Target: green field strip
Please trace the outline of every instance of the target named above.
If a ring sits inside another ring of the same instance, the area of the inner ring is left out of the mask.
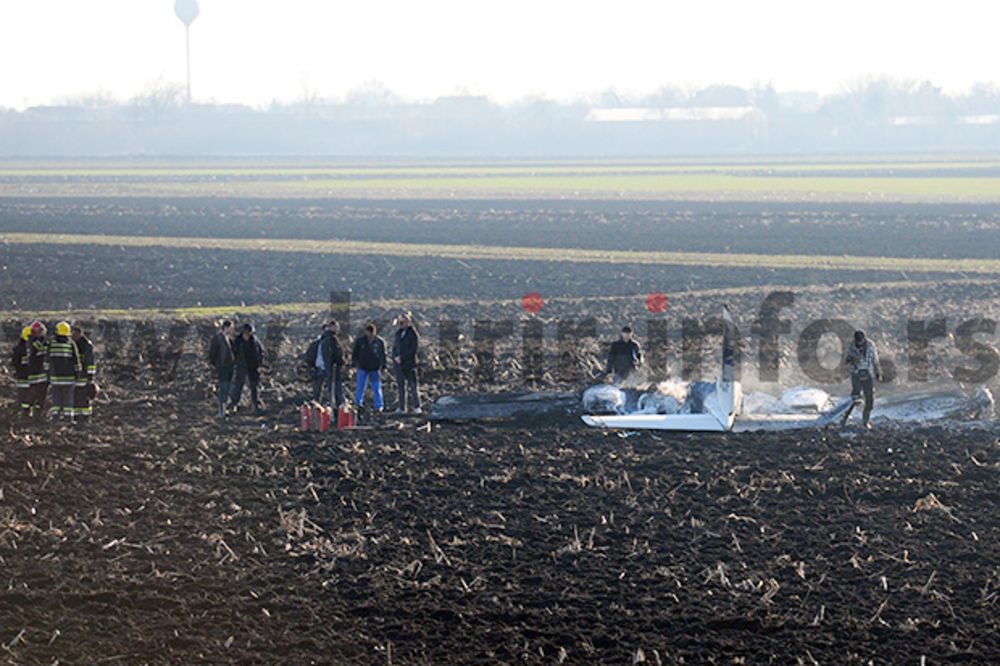
[[[963,178],[941,177],[841,177],[740,176],[721,173],[652,175],[648,174],[622,175],[607,174],[590,176],[508,176],[369,179],[323,179],[268,183],[269,187],[291,193],[333,193],[339,191],[387,191],[396,195],[408,192],[436,192],[446,195],[456,192],[502,192],[534,193],[545,192],[581,194],[612,193],[635,195],[663,193],[682,193],[815,194],[862,195],[866,197],[893,196],[919,197],[1000,198],[1000,177],[975,177]]]
[[[817,200],[882,201],[1000,201],[1000,177],[905,177],[742,175],[719,172],[660,174],[640,173],[633,174],[606,172],[595,174],[521,175],[360,177],[275,180],[224,180],[185,181],[155,180],[22,182],[0,182],[0,196],[102,197],[136,197],[172,198],[205,196],[227,198],[303,198],[446,199],[450,198],[631,199],[665,199],[783,201]]]
[[[469,260],[493,260],[574,263],[662,265],[735,268],[862,271],[895,271],[958,274],[1000,274],[1000,259],[952,259],[827,255],[720,253],[668,251],[633,251],[543,247],[371,242],[336,240],[223,238],[25,233],[0,233],[0,243],[23,245],[116,246],[123,247],[294,253],[330,255],[362,255]]]

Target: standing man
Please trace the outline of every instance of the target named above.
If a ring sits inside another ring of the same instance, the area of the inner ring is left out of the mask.
[[[398,329],[395,335],[392,355],[394,363],[394,371],[399,392],[399,402],[395,413],[403,413],[407,411],[407,391],[410,395],[410,406],[414,414],[420,414],[421,410],[417,374],[417,358],[419,347],[419,336],[412,324],[412,315],[409,311],[398,317]]]
[[[92,401],[96,394],[96,386],[95,382],[96,368],[93,344],[86,336],[81,326],[72,325],[72,338],[77,348],[80,360],[81,367],[75,381],[73,410],[77,425],[85,425],[90,419],[92,415]]]
[[[848,347],[844,363],[851,368],[851,377],[852,389],[851,393],[852,403],[843,417],[842,426],[846,423],[853,409],[861,403],[861,394],[864,393],[864,403],[862,419],[862,426],[867,429],[871,428],[869,418],[873,407],[874,395],[874,381],[883,381],[883,377],[876,348],[862,330],[855,330],[854,335],[854,343]]]
[[[48,379],[52,395],[52,406],[50,410],[50,416],[53,420],[62,419],[72,422],[74,413],[74,391],[77,376],[83,371],[77,347],[71,337],[71,326],[67,321],[62,321],[57,324],[55,338],[48,344],[49,373]]]
[[[230,409],[235,412],[241,397],[244,384],[248,381],[255,414],[260,414],[264,406],[259,397],[260,373],[259,371],[263,361],[263,350],[261,344],[255,335],[254,326],[250,323],[244,323],[241,333],[236,339],[233,345],[233,352],[235,359],[235,376],[230,403]]]
[[[376,328],[374,324],[370,323],[365,326],[365,333],[355,340],[352,351],[352,363],[357,369],[357,386],[355,396],[355,402],[358,407],[362,406],[367,385],[371,383],[375,412],[382,412],[384,405],[381,381],[381,372],[386,366],[385,341],[376,334]]]
[[[44,419],[46,398],[48,390],[48,374],[49,368],[47,330],[44,324],[37,321],[32,324],[30,338],[28,342],[28,366],[29,400],[31,412],[35,422],[40,422]]]
[[[340,330],[339,323],[334,319],[324,325],[323,332],[320,338],[315,365],[317,380],[322,382],[318,391],[314,389],[314,398],[318,401],[322,394],[323,385],[325,386],[332,407],[337,408],[343,403],[344,399],[342,376],[342,368],[344,363],[343,352],[337,336]]]
[[[308,373],[312,383],[312,402],[320,402],[324,386],[324,379],[322,370],[323,366],[323,361],[320,357],[319,350],[324,335],[327,329],[327,323],[324,322],[321,326],[320,333],[308,346],[304,355]]]
[[[232,335],[234,328],[233,323],[229,320],[224,320],[219,331],[213,336],[208,355],[208,363],[215,368],[218,383],[217,392],[219,418],[226,418],[226,404],[230,394],[235,361],[232,345]]]
[[[29,395],[28,365],[29,351],[28,344],[31,337],[31,327],[27,326],[22,329],[21,334],[12,352],[11,362],[14,373],[16,390],[16,405],[15,413],[19,419],[28,420],[31,406]]]
[[[632,339],[632,330],[630,326],[626,325],[622,327],[619,339],[611,344],[606,366],[606,374],[613,374],[613,384],[620,385],[641,365],[642,357],[638,343]]]

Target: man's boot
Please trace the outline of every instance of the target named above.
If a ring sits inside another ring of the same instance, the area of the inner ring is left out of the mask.
[[[869,421],[870,414],[870,410],[866,410],[863,412],[862,423],[862,427],[866,429],[871,429],[871,425]]]

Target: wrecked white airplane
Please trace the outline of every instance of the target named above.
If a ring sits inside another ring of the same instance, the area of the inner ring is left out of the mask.
[[[649,401],[649,394],[642,395],[637,406],[639,412],[664,411],[668,413],[586,414],[581,417],[587,425],[602,428],[669,430],[696,432],[740,432],[756,430],[789,430],[827,426],[841,421],[851,408],[852,400],[847,398],[821,412],[816,411],[830,398],[824,392],[813,389],[797,389],[795,395],[783,400],[772,400],[774,404],[752,412],[742,411],[743,399],[741,386],[735,379],[736,349],[736,326],[727,308],[723,308],[722,372],[715,382],[693,382],[687,389],[687,394],[682,401],[666,396],[656,396],[664,405],[655,405],[653,410],[644,409],[643,400]],[[985,387],[972,401],[960,397],[927,394],[893,401],[894,406],[907,405],[907,411],[919,415],[925,407],[933,405],[932,412],[949,413],[949,409],[956,414],[974,408],[977,414],[993,414],[993,397]],[[591,388],[593,401],[602,402],[607,411],[621,410],[622,391],[610,385]],[[814,407],[813,413],[807,414],[795,409],[803,399]],[[822,394],[820,401],[814,394]],[[886,418],[894,418],[886,412]],[[964,401],[969,405],[957,404]]]

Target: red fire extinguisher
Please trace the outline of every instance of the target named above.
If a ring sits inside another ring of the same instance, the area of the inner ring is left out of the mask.
[[[309,403],[305,403],[301,406],[300,421],[300,428],[303,432],[309,430],[311,420],[310,407]]]
[[[329,428],[332,418],[332,412],[331,408],[325,406],[320,408],[320,418],[319,431],[326,432]]]

